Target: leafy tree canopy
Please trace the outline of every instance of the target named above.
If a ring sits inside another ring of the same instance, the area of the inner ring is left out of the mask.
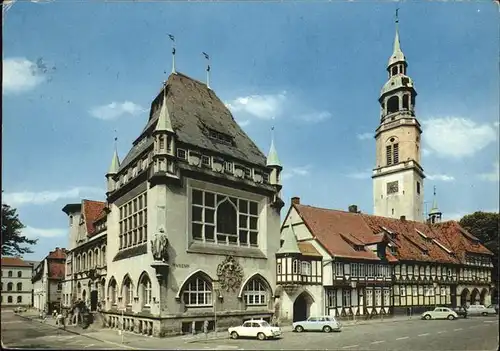
[[[27,253],[33,253],[29,246],[37,243],[38,239],[30,239],[22,235],[22,229],[25,227],[19,219],[15,209],[6,204],[2,204],[1,215],[1,222],[2,250],[1,252],[2,256],[21,256]]]

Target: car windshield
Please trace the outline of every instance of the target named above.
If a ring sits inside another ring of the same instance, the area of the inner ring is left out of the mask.
[[[269,326],[268,322],[264,321],[260,323],[262,327],[269,327],[270,325]]]

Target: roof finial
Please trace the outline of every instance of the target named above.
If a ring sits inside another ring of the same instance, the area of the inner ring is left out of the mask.
[[[169,37],[172,42],[172,74],[174,74],[176,73],[175,62],[175,56],[176,52],[175,45],[175,37],[173,35],[169,34],[168,35]]]
[[[281,163],[279,160],[277,152],[275,147],[274,140],[274,128],[275,130],[274,121],[275,117],[272,117],[273,125],[272,123],[271,132],[271,144],[266,163],[267,166],[276,167],[281,167]]]
[[[115,134],[114,141],[114,147],[116,153],[117,151],[117,142],[118,138],[117,135],[117,131],[115,128],[114,133]]]
[[[436,186],[433,186],[433,194],[435,198],[436,196]]]
[[[209,89],[210,89],[210,58],[208,54],[204,52],[202,52],[202,53],[207,61],[207,66],[206,70],[207,74],[207,79],[206,84]]]

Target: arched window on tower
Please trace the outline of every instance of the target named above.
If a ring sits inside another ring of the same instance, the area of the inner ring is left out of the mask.
[[[408,110],[409,110],[409,102],[410,98],[409,95],[405,94],[404,96],[403,94],[403,109]]]
[[[398,96],[393,96],[387,100],[387,111],[389,114],[392,113],[397,112],[399,109],[399,100]]]
[[[397,75],[398,73],[398,68],[399,67],[395,66],[393,67],[392,68],[392,76]]]

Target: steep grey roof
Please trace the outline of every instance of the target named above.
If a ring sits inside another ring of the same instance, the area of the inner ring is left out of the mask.
[[[174,73],[169,76],[166,87],[167,91],[167,107],[171,120],[173,129],[179,141],[222,154],[253,164],[266,167],[266,157],[240,127],[234,119],[231,113],[221,100],[205,84],[180,73]],[[161,108],[158,108],[163,99],[163,89],[152,103],[150,117],[142,133],[148,135],[148,141],[132,148],[122,162],[120,170],[124,169],[133,159],[153,144],[150,131],[155,126],[160,115]],[[220,142],[209,137],[210,130],[232,137],[233,142],[229,144]]]
[[[397,27],[393,46],[393,53],[389,60],[388,65],[389,66],[390,66],[395,63],[399,62],[403,62],[407,61],[401,49],[400,45],[399,36],[399,31]]]
[[[120,165],[119,157],[118,156],[116,148],[113,154],[112,161],[109,169],[108,174],[115,174],[118,172]]]

